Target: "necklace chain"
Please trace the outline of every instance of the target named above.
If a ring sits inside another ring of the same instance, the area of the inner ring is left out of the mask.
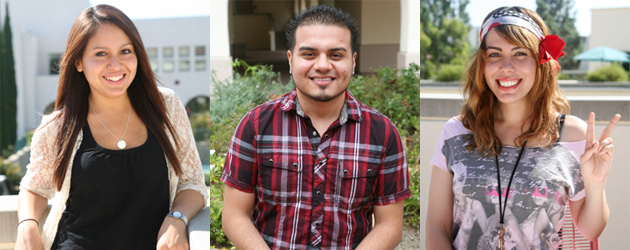
[[[119,141],[118,146],[120,149],[124,149],[126,145],[126,143],[123,139],[126,133],[128,126],[130,115],[130,107],[131,105],[129,103],[128,110],[128,114],[126,123],[124,131],[121,137],[120,138],[113,134],[107,127],[100,118],[96,112],[93,106],[90,102],[90,106],[96,117],[102,126],[114,137]],[[123,146],[121,148],[121,141]]]
[[[525,141],[520,151],[510,177],[506,191],[504,204],[502,208],[502,198],[501,200],[502,193],[500,177],[499,163],[498,159],[498,155],[499,154],[495,155],[495,160],[497,172],[498,189],[499,201],[499,227],[500,225],[499,234],[499,249],[504,250],[504,238],[505,234],[504,221],[505,212],[507,205],[507,201],[509,197],[509,194],[512,181],[521,158],[526,146],[527,141]]]

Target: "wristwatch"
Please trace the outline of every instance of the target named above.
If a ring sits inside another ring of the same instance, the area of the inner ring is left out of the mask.
[[[182,212],[175,210],[170,212],[167,215],[167,217],[171,217],[182,220],[185,224],[187,227],[188,221],[186,217]]]

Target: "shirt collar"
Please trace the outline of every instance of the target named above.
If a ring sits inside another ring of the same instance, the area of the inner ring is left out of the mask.
[[[349,119],[358,122],[362,122],[361,111],[362,108],[360,104],[348,90],[345,91],[346,99],[340,113],[339,121],[341,125],[345,124]],[[304,117],[304,113],[301,107],[297,98],[297,93],[294,87],[293,91],[282,97],[281,104],[281,109],[286,112],[294,109],[299,116]]]

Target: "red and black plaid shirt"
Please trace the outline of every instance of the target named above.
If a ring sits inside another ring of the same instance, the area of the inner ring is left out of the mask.
[[[332,123],[323,136],[318,134],[312,125],[310,118],[302,112],[296,100],[296,90],[265,103],[253,109],[242,119],[233,136],[226,158],[222,181],[228,185],[245,192],[255,192],[256,197],[252,217],[253,222],[271,249],[346,249],[355,248],[372,228],[373,205],[386,205],[398,202],[410,196],[408,171],[404,149],[397,129],[386,117],[354,99],[346,90],[346,103],[338,120]]]

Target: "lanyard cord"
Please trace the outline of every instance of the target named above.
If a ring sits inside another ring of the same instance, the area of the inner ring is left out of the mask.
[[[504,224],[504,218],[505,212],[507,205],[507,201],[509,196],[511,184],[517,167],[519,163],[527,143],[527,141],[525,141],[520,151],[516,162],[511,174],[506,191],[506,196],[502,209],[501,202],[502,204],[501,197],[502,195],[501,188],[500,173],[498,159],[498,153],[495,157],[495,160],[497,172],[498,187],[499,201],[500,224]]]

